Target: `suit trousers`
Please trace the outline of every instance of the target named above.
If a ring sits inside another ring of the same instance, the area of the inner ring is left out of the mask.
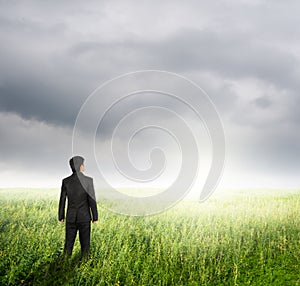
[[[66,222],[66,236],[65,240],[64,253],[71,255],[76,237],[77,233],[78,230],[79,232],[79,237],[81,248],[81,256],[83,257],[88,255],[90,251],[90,241],[91,223],[89,222]]]

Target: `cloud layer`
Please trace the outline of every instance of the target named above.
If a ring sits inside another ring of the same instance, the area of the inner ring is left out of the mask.
[[[55,3],[50,1],[30,1],[26,2],[4,1],[0,3],[0,101],[1,167],[2,186],[23,185],[24,174],[28,174],[28,185],[34,185],[36,171],[53,186],[60,185],[60,177],[67,173],[67,161],[71,153],[72,130],[79,110],[89,94],[102,83],[114,77],[127,72],[144,69],[168,70],[186,76],[202,87],[209,95],[216,106],[224,124],[227,144],[227,165],[222,182],[227,187],[244,186],[298,187],[297,175],[300,170],[299,126],[300,122],[298,107],[300,103],[299,88],[300,65],[299,18],[297,14],[300,4],[296,1],[217,1],[212,3],[205,1],[150,1],[92,1],[87,5],[80,1]],[[158,98],[157,103],[166,104],[165,99]],[[146,135],[139,140],[149,140]],[[99,138],[103,144],[107,138]],[[136,105],[144,103],[137,100]],[[235,173],[240,179],[234,179]],[[174,103],[174,108],[181,108]]]

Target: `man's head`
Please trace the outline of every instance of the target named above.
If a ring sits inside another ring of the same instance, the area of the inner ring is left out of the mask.
[[[75,156],[71,158],[69,162],[71,168],[73,173],[76,172],[83,172],[84,170],[84,158],[80,156]]]

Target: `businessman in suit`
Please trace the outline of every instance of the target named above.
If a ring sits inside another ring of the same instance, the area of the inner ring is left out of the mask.
[[[70,159],[69,163],[73,173],[71,176],[63,179],[59,204],[58,217],[59,221],[63,223],[65,220],[65,203],[67,197],[68,201],[66,220],[66,233],[64,249],[65,254],[71,255],[76,237],[78,230],[79,232],[79,237],[81,248],[81,256],[84,257],[88,255],[90,250],[90,243],[91,221],[96,222],[98,219],[98,214],[93,183],[93,179],[83,174],[85,169],[84,162],[84,158],[80,156],[76,156]]]

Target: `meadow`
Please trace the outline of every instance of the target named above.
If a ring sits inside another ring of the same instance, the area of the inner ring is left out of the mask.
[[[0,189],[0,285],[300,285],[300,190],[243,190],[224,195],[215,195],[204,203],[185,201],[168,210],[157,215],[141,217],[131,217],[114,214],[103,208],[99,200],[99,223],[92,224],[91,257],[83,261],[79,260],[80,246],[77,238],[71,259],[65,259],[62,255],[64,240],[64,224],[57,222],[57,211],[59,190],[55,189]]]

